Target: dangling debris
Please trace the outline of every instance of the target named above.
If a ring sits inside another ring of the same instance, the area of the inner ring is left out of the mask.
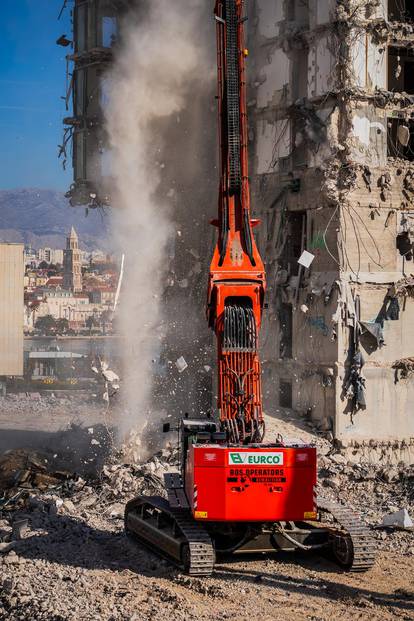
[[[365,389],[365,379],[362,374],[362,369],[365,363],[364,359],[361,352],[357,352],[354,356],[348,380],[346,386],[346,396],[351,402],[351,415],[366,408]]]
[[[398,382],[399,380],[406,379],[410,378],[414,373],[414,357],[409,357],[411,358],[406,358],[398,360],[393,364],[392,368],[395,369],[395,381]]]

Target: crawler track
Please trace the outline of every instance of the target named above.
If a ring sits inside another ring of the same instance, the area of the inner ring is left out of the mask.
[[[367,571],[374,565],[376,556],[376,544],[368,528],[359,513],[343,505],[318,496],[317,503],[319,512],[330,514],[338,525],[343,529],[344,535],[333,540],[333,552],[337,561],[345,568],[352,572],[363,572]]]
[[[194,520],[188,510],[173,510],[172,512],[178,525],[186,540],[187,546],[183,554],[183,569],[191,575],[196,575],[209,576],[213,572],[215,560],[215,553],[211,539],[208,534],[201,525]]]
[[[210,576],[214,568],[215,558],[215,551],[210,537],[201,524],[193,519],[188,509],[171,508],[168,502],[162,497],[148,497],[142,496],[131,501],[126,505],[125,516],[125,527],[126,533],[156,553],[165,557],[189,575],[200,576]]]

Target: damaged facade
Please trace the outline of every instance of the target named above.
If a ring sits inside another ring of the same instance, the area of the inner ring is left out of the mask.
[[[74,0],[72,11],[73,43],[63,36],[56,43],[65,47],[71,46],[71,53],[67,55],[67,67],[65,101],[69,116],[64,119],[65,128],[59,156],[66,167],[67,160],[72,159],[73,175],[73,183],[67,194],[72,205],[87,205],[94,207],[109,204],[110,200],[108,189],[110,185],[110,156],[107,148],[103,112],[107,97],[108,82],[105,73],[111,65],[113,58],[113,52],[119,41],[120,26],[124,15],[136,0]],[[65,2],[62,11],[67,7]]]
[[[254,180],[254,204],[263,219],[259,238],[267,260],[269,291],[268,327],[264,331],[264,372],[268,411],[276,404],[293,407],[316,421],[322,430],[329,430],[345,444],[368,444],[372,447],[395,447],[403,461],[412,458],[414,438],[414,384],[411,377],[414,351],[413,250],[414,234],[414,9],[409,1],[257,0],[250,3],[250,137]],[[298,265],[298,259],[305,249],[315,256],[309,270]]]

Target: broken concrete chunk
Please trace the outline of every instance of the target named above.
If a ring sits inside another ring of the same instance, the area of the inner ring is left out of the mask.
[[[120,503],[117,503],[110,507],[109,512],[109,517],[113,519],[115,518],[120,519],[124,517],[125,508],[124,504]]]
[[[71,500],[67,499],[63,501],[63,507],[62,507],[65,512],[73,514],[76,512],[76,508],[74,504]]]
[[[63,505],[63,501],[61,498],[57,497],[53,497],[50,501],[48,505],[48,510],[50,515],[56,515],[59,511],[59,510]]]
[[[0,543],[0,554],[5,554],[11,551],[14,545],[14,542],[3,542],[5,543]]]
[[[399,472],[397,468],[392,466],[388,466],[383,468],[383,469],[380,473],[385,482],[389,483],[400,480],[399,479]]]
[[[410,139],[410,131],[408,127],[408,126],[401,124],[398,127],[397,134],[398,140],[402,146],[407,147]]]
[[[392,527],[405,530],[410,530],[414,529],[414,524],[406,508],[397,511],[392,513],[387,514],[383,517],[382,526]]]
[[[337,464],[346,464],[347,460],[346,459],[342,454],[338,453],[336,454],[330,455],[330,460]]]
[[[14,522],[12,526],[12,535],[13,539],[17,540],[21,540],[28,529],[29,525],[29,523],[28,519],[22,519]]]

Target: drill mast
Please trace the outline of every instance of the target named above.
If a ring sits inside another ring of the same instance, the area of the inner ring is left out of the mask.
[[[262,442],[264,435],[264,425],[262,411],[261,372],[258,354],[258,336],[261,324],[265,284],[264,266],[255,242],[252,229],[260,222],[251,219],[248,167],[248,139],[245,64],[247,53],[244,43],[244,33],[243,0],[217,0],[215,10],[217,28],[218,102],[220,155],[220,180],[218,204],[218,218],[212,222],[218,229],[218,241],[211,264],[209,281],[207,315],[210,327],[215,331],[217,340],[218,362],[218,405],[222,428],[227,432],[230,442],[243,443]]]

